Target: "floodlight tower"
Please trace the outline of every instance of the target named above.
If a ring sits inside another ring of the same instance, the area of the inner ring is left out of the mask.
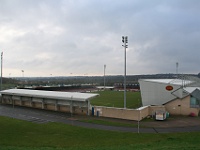
[[[20,70],[22,71],[22,76],[24,79],[24,70]]]
[[[122,36],[122,41],[124,45],[122,45],[124,48],[125,53],[124,54],[124,108],[126,108],[126,48],[128,48],[128,43],[127,45],[128,41],[128,36]]]
[[[25,83],[24,76],[24,70],[20,70],[22,71],[22,85],[24,88]]]
[[[106,65],[104,65],[104,91],[105,89],[105,75]]]
[[[176,75],[178,75],[178,68],[179,64],[180,63],[176,62]]]

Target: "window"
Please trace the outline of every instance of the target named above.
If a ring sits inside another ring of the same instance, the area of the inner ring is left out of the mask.
[[[199,100],[198,100],[194,97],[191,96],[190,99],[190,106],[191,108],[195,108],[200,107],[200,105]]]

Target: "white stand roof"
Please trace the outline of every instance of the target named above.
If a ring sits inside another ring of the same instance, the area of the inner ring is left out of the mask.
[[[99,95],[99,94],[86,93],[70,92],[66,92],[50,91],[35,90],[19,89],[10,89],[8,90],[0,91],[1,94],[3,94],[17,96],[26,96],[31,97],[44,98],[57,99],[62,100],[79,101],[86,101]]]

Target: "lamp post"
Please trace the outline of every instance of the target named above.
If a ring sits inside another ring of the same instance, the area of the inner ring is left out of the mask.
[[[126,48],[128,48],[128,43],[127,45],[128,41],[128,36],[122,36],[122,41],[124,45],[122,45],[124,48],[125,53],[124,54],[124,108],[126,108]]]
[[[140,133],[140,121],[141,115],[140,104],[140,100],[138,98],[138,110],[137,108],[138,112],[138,133]]]

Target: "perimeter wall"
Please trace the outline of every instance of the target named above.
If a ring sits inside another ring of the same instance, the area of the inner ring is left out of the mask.
[[[182,115],[187,116],[191,115],[195,116],[199,116],[200,109],[199,107],[195,108],[191,107],[190,104],[190,96],[188,96],[182,99],[177,99],[169,102],[164,105],[158,106],[149,106],[143,107],[136,109],[132,109],[116,108],[112,107],[94,106],[93,116],[100,116],[105,117],[122,119],[133,120],[137,121],[142,119],[148,116],[153,116],[157,110],[160,110],[169,112],[170,115]]]
[[[93,115],[96,116],[106,117],[113,118],[123,119],[130,120],[134,120],[136,121],[141,120],[154,113],[155,113],[156,110],[165,110],[165,107],[163,106],[148,106],[142,107],[138,109],[128,109],[120,108],[108,107],[98,106],[94,106],[93,109]]]

